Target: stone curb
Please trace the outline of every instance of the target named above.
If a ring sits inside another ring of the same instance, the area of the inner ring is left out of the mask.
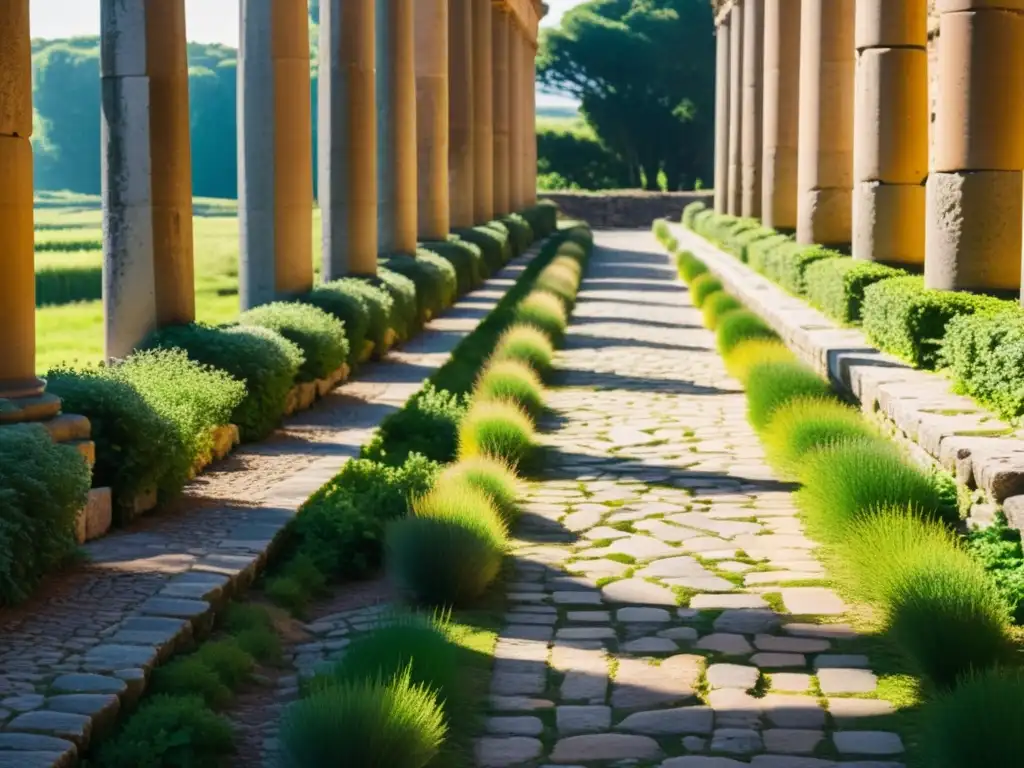
[[[905,363],[873,347],[858,329],[844,328],[691,231],[676,225],[673,230],[681,246],[701,258],[732,294],[765,319],[799,357],[831,380],[836,387],[856,401],[865,412],[880,414],[918,449],[920,459],[937,462],[970,489],[981,489],[992,503],[1003,504],[1012,525],[1024,530],[1024,434],[980,406],[971,398],[953,393],[950,380],[936,373],[913,369]]]

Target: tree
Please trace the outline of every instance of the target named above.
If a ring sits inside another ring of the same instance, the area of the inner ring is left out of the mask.
[[[657,190],[659,173],[664,173],[670,190],[690,187],[699,179],[710,181],[713,173],[715,47],[712,11],[708,0],[590,0],[565,13],[559,28],[543,31],[538,68],[541,84],[551,90],[568,93],[580,99],[582,112],[601,140],[643,176],[645,189]]]

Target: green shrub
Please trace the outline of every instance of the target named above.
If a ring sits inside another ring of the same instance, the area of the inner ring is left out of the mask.
[[[432,260],[418,258],[419,253],[416,257],[401,255],[393,255],[381,261],[382,265],[392,272],[402,275],[414,283],[417,302],[417,311],[418,323],[422,324],[438,314],[448,306],[448,283],[445,272]],[[445,263],[450,269],[450,264]]]
[[[416,259],[434,268],[441,277],[442,299],[441,309],[445,309],[453,304],[459,294],[458,287],[458,277],[454,266],[445,258],[429,250],[418,248]]]
[[[482,372],[473,395],[474,400],[511,402],[520,407],[534,419],[538,418],[544,410],[543,384],[537,374],[526,364],[513,361],[497,361],[489,364]]]
[[[286,574],[269,578],[264,587],[265,594],[275,604],[287,609],[294,615],[300,616],[304,615],[313,596],[302,584],[298,579]]]
[[[1012,667],[965,675],[954,690],[926,702],[921,711],[922,735],[920,742],[925,763],[930,768],[972,768],[984,766],[1014,766],[1019,764],[1024,745],[1020,724],[1024,718],[1024,672]]]
[[[744,250],[745,256],[743,260],[753,269],[761,274],[765,274],[770,260],[776,251],[794,246],[793,238],[780,234],[776,234],[769,237],[765,237],[748,244]]]
[[[372,441],[363,451],[363,457],[391,464],[401,464],[413,453],[421,454],[434,461],[445,463],[454,460],[458,449],[458,431],[459,425],[468,408],[468,396],[452,393],[427,382],[422,389],[411,398],[401,410],[385,418]]]
[[[207,705],[214,709],[222,709],[229,705],[233,698],[232,689],[224,683],[219,674],[193,655],[173,660],[165,665],[155,668],[151,684],[153,693],[174,696],[200,696]]]
[[[76,551],[75,524],[78,511],[85,505],[90,485],[90,471],[85,459],[72,447],[54,443],[43,427],[32,424],[3,426],[0,430],[0,603],[9,604],[25,599],[44,575],[67,560]]]
[[[507,230],[503,233],[494,228],[483,226],[478,226],[471,228],[455,230],[453,234],[461,240],[478,248],[486,266],[482,276],[486,277],[496,273],[511,259],[511,247]]]
[[[241,314],[239,321],[243,326],[258,326],[277,332],[300,348],[305,359],[297,374],[298,381],[310,381],[326,378],[344,364],[348,358],[349,349],[344,333],[344,324],[328,313],[315,306],[293,302],[277,302],[256,307]]]
[[[530,365],[539,375],[544,376],[550,371],[554,360],[555,351],[549,337],[536,327],[527,325],[513,325],[500,337],[492,357],[495,361],[512,360]]]
[[[447,261],[454,270],[456,277],[456,295],[463,295],[482,285],[490,272],[480,248],[467,241],[463,241],[456,237],[446,241],[433,241],[420,243],[418,256],[427,251]]]
[[[907,275],[904,271],[875,262],[843,258],[821,259],[807,266],[805,273],[806,295],[810,303],[841,323],[848,324],[860,322],[865,289],[869,286],[882,280]]]
[[[700,276],[708,273],[708,269],[704,262],[700,260],[690,251],[682,251],[677,254],[676,259],[677,268],[681,279],[689,285]]]
[[[941,347],[941,362],[955,381],[957,390],[973,397],[1007,419],[1014,420],[1024,413],[1024,316],[1010,311],[994,316],[977,314],[954,317],[947,326]]]
[[[460,675],[460,648],[452,641],[447,623],[443,618],[435,618],[408,611],[395,611],[385,615],[376,627],[355,637],[346,648],[343,658],[327,674],[314,679],[313,688],[331,685],[399,677],[407,671],[413,685],[422,686],[436,693],[440,704],[446,708],[458,698],[458,682]]]
[[[234,752],[233,731],[229,722],[206,707],[200,696],[172,696],[160,695],[147,699],[126,722],[117,735],[100,746],[97,763],[105,768],[219,768],[226,757]]]
[[[283,768],[380,768],[384,766],[407,768],[424,768],[437,754],[446,734],[444,717],[433,690],[410,683],[410,676],[406,673],[390,680],[362,681],[324,687],[287,707],[281,724],[279,765]]]
[[[738,309],[719,316],[716,332],[716,339],[719,353],[728,360],[733,349],[742,342],[750,340],[764,340],[777,341],[780,337],[755,313],[745,309]]]
[[[557,297],[552,294],[541,291],[533,291],[520,302],[515,311],[515,318],[516,322],[536,327],[548,335],[552,342],[557,343],[563,336],[568,325],[568,317],[563,302]]]
[[[269,628],[273,626],[272,618],[266,608],[255,603],[231,602],[224,615],[224,627],[229,633],[236,634],[250,629]]]
[[[1008,606],[1015,624],[1024,624],[1024,552],[1022,548],[1020,532],[1008,525],[1004,516],[1000,514],[991,526],[984,528],[971,530],[965,537],[966,546],[994,580]]]
[[[519,515],[520,511],[518,503],[519,489],[518,479],[512,467],[498,460],[483,456],[476,456],[452,464],[441,473],[437,481],[439,486],[449,483],[465,483],[486,495],[491,500],[502,519],[507,525],[511,525]]]
[[[726,368],[729,374],[745,386],[751,369],[762,363],[773,362],[795,361],[796,357],[779,338],[752,338],[738,343],[732,348],[724,360]]]
[[[283,663],[283,652],[280,638],[272,629],[262,628],[251,628],[238,633],[234,638],[240,648],[255,659],[258,663],[278,666]]]
[[[255,666],[255,659],[238,645],[234,639],[228,638],[222,640],[210,641],[201,644],[196,652],[192,657],[216,673],[220,680],[231,689],[237,689],[248,680]]]
[[[740,232],[728,240],[725,244],[727,251],[738,258],[742,262],[747,263],[750,250],[760,242],[778,237],[778,233],[773,229],[761,226],[757,226]]]
[[[707,205],[703,202],[697,201],[684,206],[681,222],[688,229],[693,229],[694,217],[698,214],[707,210]]]
[[[557,229],[558,205],[549,200],[542,200],[520,212],[522,216],[530,226],[534,239],[540,239],[548,236]]]
[[[392,327],[400,341],[408,340],[419,327],[419,312],[417,302],[417,293],[415,284],[407,277],[382,266],[378,266],[377,276],[371,279],[372,283],[387,291],[393,300]]]
[[[695,278],[690,285],[690,292],[693,303],[698,309],[702,307],[705,299],[712,294],[723,290],[724,286],[718,278],[710,273],[705,273]]]
[[[652,232],[657,240],[664,246],[671,236],[671,232],[670,225],[667,219],[663,218],[657,218],[652,223]]]
[[[744,308],[740,301],[723,290],[719,290],[712,293],[704,298],[702,304],[703,323],[711,330],[715,330],[720,316],[731,311]]]
[[[769,425],[762,433],[767,456],[775,467],[788,476],[796,476],[808,454],[818,449],[857,439],[883,438],[878,431],[856,410],[831,397],[803,397],[794,399],[778,408],[773,412]]]
[[[904,459],[892,445],[874,439],[849,441],[825,447],[806,455],[799,475],[805,486],[797,493],[797,500],[808,516],[808,520],[820,534],[833,541],[843,538],[848,525],[862,517],[889,507],[911,509],[920,517],[954,519],[955,511],[947,507],[943,495],[930,476]]]
[[[363,293],[352,285],[356,280],[335,280],[318,286],[298,299],[322,310],[340,321],[343,325],[348,347],[347,363],[353,369],[364,355],[369,340],[371,316],[369,306]]]
[[[939,351],[947,326],[955,317],[974,314],[991,314],[1013,309],[1010,304],[988,296],[926,289],[921,277],[900,277],[880,281],[866,288],[862,308],[863,327],[869,338],[882,349],[905,359],[916,367],[930,369],[937,366]]]
[[[1011,648],[1005,602],[990,577],[938,522],[921,520],[913,511],[895,506],[861,518],[847,527],[840,550],[862,592],[876,596],[882,612],[886,632],[917,669],[938,688],[951,688],[961,675],[990,668],[1008,659]]]
[[[562,300],[568,310],[575,304],[582,275],[582,269],[579,262],[573,257],[559,255],[538,275],[535,285],[535,288],[555,295]]]
[[[776,411],[796,399],[813,398],[827,399],[832,393],[831,387],[809,367],[797,361],[784,361],[762,362],[751,367],[747,374],[746,386],[748,403],[748,416],[755,429],[762,431],[768,428]]]
[[[445,483],[414,502],[413,515],[391,523],[387,530],[388,569],[394,584],[415,603],[438,606],[462,606],[470,604],[482,595],[498,575],[506,547],[506,529],[498,512],[486,494],[463,484]]]
[[[789,246],[779,246],[770,251],[765,258],[764,274],[794,295],[801,296],[806,293],[805,272],[810,265],[823,260],[845,258],[839,252],[820,246],[803,246],[794,244]]]
[[[534,241],[534,235],[531,227],[528,221],[517,213],[514,213],[499,219],[500,223],[506,227],[509,233],[514,255],[517,256],[528,250]]]
[[[533,424],[528,414],[513,404],[494,401],[482,401],[474,404],[466,414],[459,427],[459,458],[463,459],[485,456],[505,461],[516,468],[529,459],[534,447],[534,433]]]
[[[152,348],[180,348],[185,350],[190,358],[200,363],[220,369],[246,384],[246,397],[233,411],[231,422],[238,425],[243,440],[259,440],[269,434],[280,422],[289,394],[303,361],[302,350],[279,334],[265,328],[246,326],[216,327],[196,323],[187,325],[167,327],[151,335],[145,345]]]
[[[376,356],[382,356],[390,348],[393,338],[393,330],[403,322],[396,316],[394,302],[389,292],[377,286],[368,278],[350,277],[338,281],[362,298],[369,314],[369,322],[366,339],[373,343]]]

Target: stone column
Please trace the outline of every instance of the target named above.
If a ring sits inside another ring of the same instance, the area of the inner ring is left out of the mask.
[[[322,224],[322,278],[328,281],[354,274],[375,276],[377,269],[378,237],[377,200],[377,143],[375,80],[375,0],[322,0],[320,6],[319,49],[318,182]]]
[[[377,0],[377,123],[378,235],[380,252],[386,254],[396,253],[415,254],[417,245],[418,210],[417,195],[417,129],[415,73],[414,0]]]
[[[1016,292],[1020,289],[1021,259],[1022,171],[1024,164],[1024,7],[1020,2],[994,2],[990,0],[946,0],[941,3],[937,117],[933,167],[927,183],[925,281],[929,287],[944,289],[979,289]]]
[[[527,65],[526,88],[526,131],[525,206],[534,206],[537,202],[537,161],[536,98],[536,64],[537,48],[534,42],[526,39]]]
[[[243,309],[309,290],[313,282],[312,251],[312,212],[313,206],[310,56],[307,0],[241,0],[241,31],[238,64],[239,189],[240,253],[240,296]]]
[[[854,141],[854,179],[852,253],[855,258],[911,265],[923,264],[925,248],[925,181],[928,175],[928,126],[929,120],[927,34],[927,0],[858,0],[856,11],[856,45],[857,53]]]
[[[803,243],[817,243],[830,246],[847,246],[851,241],[852,210],[854,77],[856,52],[854,44],[855,0],[803,0],[801,7],[801,34],[797,241]]]
[[[741,156],[742,165],[741,178],[741,212],[744,217],[760,217],[762,196],[762,127],[764,12],[764,0],[743,0],[743,26],[745,33],[743,37],[743,73]]]
[[[449,190],[452,228],[464,228],[473,226],[474,222],[474,98],[473,23],[473,0],[450,0],[448,25],[449,35],[448,71],[449,75]]]
[[[450,226],[449,185],[448,158],[449,154],[448,25],[448,0],[415,0],[415,28],[419,224],[419,239],[424,240],[443,240],[448,237]]]
[[[494,8],[492,23],[493,83],[493,118],[494,122],[493,137],[493,200],[495,216],[503,216],[511,212],[510,166],[511,140],[510,109],[510,42],[512,24],[508,10],[503,6]]]
[[[799,104],[800,34],[801,0],[764,0],[764,41],[763,170],[761,218],[765,226],[783,230],[795,230],[797,223],[797,171]]]
[[[8,0],[0,17],[0,260],[3,266],[3,277],[0,281],[0,398],[13,398],[12,411],[4,413],[0,422],[30,418],[31,399],[43,394],[44,382],[35,376],[35,301],[34,246],[32,131],[32,90],[29,0]],[[52,412],[60,408],[58,400]]]
[[[170,324],[191,322],[195,318],[188,71],[183,0],[156,3],[143,0],[103,0],[101,5],[102,193],[104,212],[104,286],[105,351],[108,358],[124,358],[155,328]]]
[[[523,150],[525,143],[523,116],[523,86],[525,78],[524,64],[525,60],[523,40],[521,31],[515,23],[510,23],[509,57],[509,119],[510,127],[509,175],[510,197],[509,204],[512,212],[518,212],[523,206],[524,173]]]
[[[728,14],[716,28],[716,94],[715,117],[715,149],[714,208],[716,212],[725,213],[727,209],[728,188],[729,150],[729,72],[730,17]]]
[[[742,3],[738,0],[729,13],[730,42],[729,47],[729,92],[727,206],[727,214],[740,216],[742,208],[741,181],[742,177],[742,155],[741,151],[742,129],[742,98],[743,26]]]
[[[494,218],[494,136],[493,49],[492,28],[494,12],[490,2],[479,2],[473,9],[473,52],[474,68],[473,79],[474,95],[473,99],[474,115],[473,121],[474,175],[474,223],[484,223]]]

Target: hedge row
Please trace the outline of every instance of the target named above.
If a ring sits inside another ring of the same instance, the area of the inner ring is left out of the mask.
[[[291,390],[298,384],[336,377],[346,364],[352,369],[372,352],[383,355],[394,341],[407,339],[432,315],[453,303],[459,284],[473,287],[537,237],[548,236],[556,227],[556,208],[545,202],[537,207],[485,227],[490,259],[484,260],[480,246],[456,237],[440,252],[424,248],[417,259],[397,257],[386,258],[374,279],[348,278],[319,286],[294,301],[275,303],[244,312],[236,323],[224,327],[195,324],[165,328],[148,338],[139,352],[108,365],[83,368],[60,366],[47,372],[49,391],[62,398],[64,411],[88,416],[96,449],[93,485],[111,487],[117,523],[133,516],[137,497],[155,490],[164,497],[178,493],[195,471],[211,459],[217,429],[235,423],[244,440],[260,440],[278,426],[288,406]],[[0,470],[0,520],[8,538],[0,538],[0,604],[21,600],[45,572],[73,553],[75,518],[84,504],[89,475],[83,459],[70,448],[48,447],[34,432],[4,427],[0,434],[4,465]]]
[[[945,368],[959,392],[970,395],[1008,420],[1024,416],[1024,311],[1017,303],[975,294],[927,289],[922,278],[883,264],[854,260],[819,246],[799,246],[789,237],[758,225],[755,221],[716,213],[696,202],[684,209],[683,224],[747,262],[750,266],[841,323],[862,326],[869,339],[881,349],[902,358],[916,367],[927,369]]]
[[[966,542],[954,532],[959,521],[956,484],[947,474],[920,470],[856,410],[841,402],[812,370],[800,363],[779,340],[747,320],[748,333],[738,329],[730,320],[750,312],[734,308],[717,317],[717,334],[729,367],[746,387],[749,418],[764,441],[770,462],[782,473],[803,484],[796,497],[812,533],[832,550],[846,592],[876,607],[882,633],[890,639],[912,669],[923,677],[926,701],[920,714],[925,736],[918,740],[929,766],[961,768],[971,765],[1014,765],[1019,759],[1019,739],[1005,730],[1007,716],[1017,716],[1024,710],[1016,698],[1024,694],[1024,677],[1020,669],[1020,645],[1010,619],[1020,617],[1024,564],[1019,538],[1002,524],[983,534],[972,534]],[[713,295],[704,299],[705,306],[714,301]]]

